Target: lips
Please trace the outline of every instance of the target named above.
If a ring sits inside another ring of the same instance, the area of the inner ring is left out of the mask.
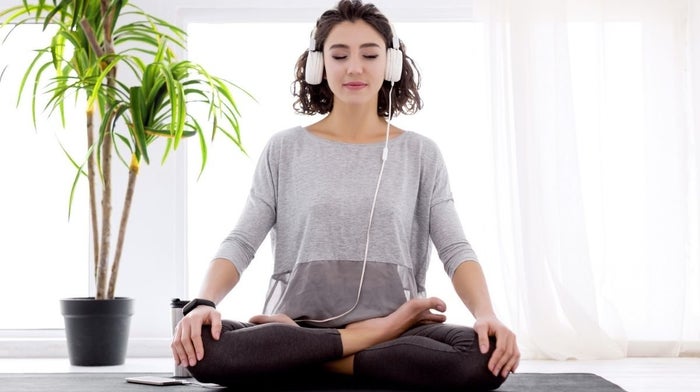
[[[351,81],[353,82],[348,82],[343,84],[343,86],[349,88],[353,89],[362,88],[367,86],[367,83],[356,81]]]

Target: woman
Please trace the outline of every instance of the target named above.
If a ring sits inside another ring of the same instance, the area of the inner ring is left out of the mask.
[[[519,353],[514,334],[495,317],[482,270],[464,234],[453,204],[445,166],[437,146],[427,137],[389,125],[392,115],[413,113],[423,107],[418,91],[420,76],[385,16],[372,4],[343,0],[320,17],[313,32],[310,49],[301,56],[296,66],[295,109],[304,114],[327,114],[311,126],[288,129],[273,136],[260,157],[247,204],[234,230],[225,239],[211,264],[198,297],[185,308],[186,315],[177,326],[172,344],[173,357],[199,380],[231,386],[274,378],[305,379],[333,374],[352,375],[349,379],[412,388],[497,388],[518,365]],[[252,317],[248,323],[223,321],[215,306],[234,287],[267,233],[271,233],[275,263],[263,315]],[[424,283],[432,241],[457,292],[476,320],[474,328],[445,324],[445,303],[438,298],[426,298]]]

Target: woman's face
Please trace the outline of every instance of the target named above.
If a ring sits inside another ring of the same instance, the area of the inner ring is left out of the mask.
[[[323,48],[326,77],[329,86],[334,95],[334,105],[342,104],[355,105],[373,105],[376,109],[377,101],[377,94],[383,83],[386,63],[386,46],[382,37],[372,26],[361,20],[353,22],[345,21],[338,24],[330,31]]]

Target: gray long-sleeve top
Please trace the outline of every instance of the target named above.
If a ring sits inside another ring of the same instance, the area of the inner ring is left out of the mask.
[[[380,169],[384,143],[356,144],[338,142],[317,137],[301,126],[277,133],[271,138],[260,157],[246,205],[235,227],[222,243],[215,257],[230,260],[241,274],[249,264],[258,248],[269,232],[273,249],[274,267],[265,303],[264,313],[284,313],[296,320],[323,319],[338,315],[353,307],[356,302],[362,271],[370,211]],[[389,141],[389,149],[371,228],[369,249],[360,300],[355,309],[347,315],[325,323],[309,323],[329,327],[338,327],[357,320],[387,315],[408,299],[425,295],[425,279],[431,251],[431,239],[450,278],[461,262],[478,260],[465,236],[452,199],[447,172],[441,153],[433,141],[417,133],[407,131]]]

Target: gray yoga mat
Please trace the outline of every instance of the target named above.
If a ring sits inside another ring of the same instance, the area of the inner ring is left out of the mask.
[[[379,389],[368,386],[359,386],[349,387],[347,380],[326,380],[323,385],[298,385],[292,388],[277,388],[249,385],[229,389],[210,385],[198,385],[152,386],[127,383],[125,377],[149,375],[167,377],[171,374],[93,373],[28,374],[0,374],[0,390],[10,392],[37,392],[41,391],[64,392],[149,392],[157,391],[166,392],[239,391],[268,391],[272,390],[315,391],[385,390],[389,389]],[[622,388],[594,374],[584,373],[517,373],[510,376],[506,382],[496,391],[500,392],[625,392]]]

